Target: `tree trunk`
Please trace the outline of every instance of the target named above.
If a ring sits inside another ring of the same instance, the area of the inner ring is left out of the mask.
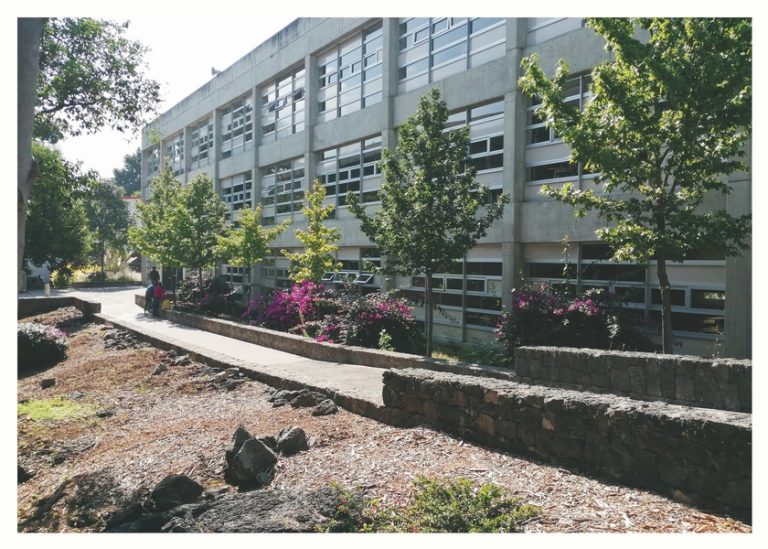
[[[666,269],[666,258],[657,256],[657,276],[659,281],[662,305],[662,351],[666,354],[673,354],[672,329],[670,284]]]
[[[105,278],[105,260],[106,250],[103,248],[100,253],[100,259],[101,273]]]
[[[432,356],[433,315],[433,309],[432,290],[431,273],[425,273],[425,324],[426,346],[425,356],[430,357]]]
[[[36,100],[36,85],[39,68],[40,46],[45,18],[17,18],[17,67],[18,71],[17,94],[17,185],[18,189],[17,200],[17,288],[20,292],[24,287],[23,259],[24,255],[27,203],[32,186],[37,176],[33,161],[32,152],[33,125]]]

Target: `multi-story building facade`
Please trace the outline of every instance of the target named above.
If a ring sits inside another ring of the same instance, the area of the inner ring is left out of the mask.
[[[477,168],[477,178],[496,194],[507,191],[513,200],[485,237],[447,272],[436,276],[434,285],[441,311],[435,317],[437,338],[468,342],[488,340],[510,293],[523,280],[574,284],[580,289],[604,287],[624,297],[629,307],[651,322],[661,314],[655,266],[608,262],[609,250],[595,240],[596,216],[576,220],[570,207],[539,195],[541,185],[575,181],[579,188],[588,188],[595,176],[568,162],[569,149],[537,118],[537,105],[522,94],[516,84],[522,57],[537,52],[545,70],[553,70],[559,58],[567,59],[573,77],[567,82],[566,98],[580,104],[589,99],[590,70],[607,57],[602,39],[577,19],[431,18],[394,19],[299,18],[155,120],[144,133],[142,149],[144,199],[151,199],[149,184],[165,163],[184,184],[202,172],[209,173],[235,221],[239,210],[261,204],[265,226],[292,218],[292,227],[274,242],[274,255],[250,270],[222,265],[220,270],[238,284],[245,275],[265,286],[286,287],[288,262],[279,251],[299,247],[293,231],[307,223],[301,211],[305,193],[316,178],[326,187],[327,202],[336,206],[332,222],[342,231],[338,256],[343,269],[323,275],[328,284],[351,280],[367,288],[399,287],[410,301],[417,317],[423,317],[424,276],[384,277],[366,269],[386,261],[365,236],[346,205],[347,195],[357,193],[362,202],[376,209],[382,178],[378,164],[382,149],[396,146],[396,127],[416,110],[419,98],[431,87],[439,88],[452,113],[448,125],[470,127],[470,153]],[[751,253],[728,259],[714,251],[668,267],[672,285],[674,340],[680,353],[740,357],[751,355]],[[741,172],[730,177],[733,193],[712,198],[708,206],[738,214],[750,212],[750,176]]]

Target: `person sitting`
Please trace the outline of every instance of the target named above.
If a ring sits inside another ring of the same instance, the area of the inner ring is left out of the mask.
[[[155,284],[151,283],[146,289],[145,294],[145,299],[144,312],[145,314],[152,309],[152,302]]]
[[[165,292],[162,286],[162,282],[158,281],[154,286],[153,290],[152,301],[152,314],[156,317],[159,313],[160,306],[165,296]]]

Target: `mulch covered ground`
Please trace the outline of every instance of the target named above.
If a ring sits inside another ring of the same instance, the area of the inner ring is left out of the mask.
[[[18,416],[18,463],[33,476],[18,486],[18,531],[41,532],[85,532],[102,530],[108,517],[141,498],[168,474],[184,473],[208,488],[223,488],[224,453],[238,424],[254,435],[274,434],[288,425],[302,426],[313,442],[309,451],[279,459],[277,472],[269,488],[317,489],[335,480],[349,487],[362,486],[367,494],[381,498],[385,504],[402,505],[409,499],[416,476],[459,477],[498,484],[524,502],[541,506],[541,516],[525,526],[527,532],[751,532],[751,526],[730,518],[709,514],[649,492],[607,483],[563,469],[481,447],[426,428],[396,428],[344,411],[331,416],[313,417],[309,408],[274,407],[267,401],[273,390],[264,384],[248,381],[230,392],[211,383],[211,370],[198,362],[172,367],[158,375],[151,375],[166,353],[151,347],[105,348],[104,336],[112,327],[83,323],[77,310],[69,308],[27,319],[57,325],[70,334],[69,358],[54,367],[18,381],[18,401],[65,396],[96,411],[82,419],[63,421],[33,421],[24,416]],[[40,380],[54,377],[55,386],[42,390]]]

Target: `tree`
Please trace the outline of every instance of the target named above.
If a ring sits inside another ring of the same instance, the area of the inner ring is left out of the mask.
[[[198,283],[202,287],[203,270],[214,266],[216,261],[216,244],[225,233],[226,206],[213,189],[213,182],[207,174],[199,174],[184,189],[168,170],[164,169],[158,178],[152,182],[152,198],[148,204],[138,204],[140,226],[129,228],[129,243],[141,254],[152,258],[169,267],[187,267],[198,271]]]
[[[289,271],[291,279],[296,283],[307,280],[319,283],[323,272],[340,270],[341,264],[336,260],[334,255],[338,247],[335,243],[341,237],[339,228],[332,228],[324,226],[323,221],[329,217],[334,210],[334,205],[323,206],[323,202],[326,196],[325,188],[316,180],[313,184],[312,191],[307,194],[307,201],[302,211],[308,220],[308,231],[296,230],[296,238],[304,244],[304,250],[300,252],[289,252],[284,249],[280,252],[292,262]]]
[[[746,167],[739,159],[751,131],[751,22],[747,19],[590,19],[588,24],[604,37],[614,60],[597,65],[593,71],[592,100],[581,110],[564,102],[560,90],[568,75],[567,64],[561,60],[552,80],[547,79],[534,56],[523,60],[524,75],[518,83],[526,94],[541,96],[543,117],[571,148],[571,162],[580,162],[588,171],[599,172],[596,182],[602,185],[602,193],[574,189],[571,183],[560,189],[543,187],[541,193],[575,207],[576,217],[594,211],[609,224],[597,231],[597,237],[612,246],[614,260],[639,262],[656,261],[662,301],[663,352],[672,352],[670,285],[666,262],[679,262],[695,250],[716,249],[728,256],[736,254],[747,246],[750,230],[749,216],[733,217],[723,210],[705,211],[701,208],[705,194],[730,192],[723,176]],[[635,37],[637,28],[650,33],[647,42]]]
[[[121,186],[126,195],[132,195],[141,191],[141,151],[139,147],[134,153],[124,156],[124,161],[123,168],[113,169],[113,175],[116,185]]]
[[[381,164],[384,180],[381,191],[382,200],[381,209],[369,217],[356,196],[348,197],[349,209],[360,219],[362,231],[378,246],[382,254],[389,256],[388,269],[401,274],[425,274],[425,299],[426,355],[431,357],[433,321],[432,274],[447,270],[453,261],[464,256],[486,233],[490,225],[500,217],[509,197],[504,193],[487,206],[489,190],[475,181],[476,169],[471,165],[469,157],[469,127],[465,127],[451,132],[444,132],[449,110],[435,88],[420,99],[418,110],[399,128],[397,146],[394,153],[384,148]]]
[[[130,23],[88,18],[53,18],[47,20],[43,32],[37,93],[38,102],[35,123],[36,137],[54,142],[66,135],[76,135],[98,131],[107,126],[120,131],[137,129],[145,123],[144,114],[153,112],[159,98],[159,83],[145,77],[144,56],[148,49],[139,42],[127,39],[124,34]]]
[[[83,204],[83,198],[93,184],[93,177],[89,174],[80,174],[78,167],[64,160],[59,152],[48,148],[38,143],[33,143],[33,151],[39,175],[28,202],[28,220],[25,237],[25,259],[36,265],[48,264],[50,269],[70,271],[88,263],[88,254],[90,250],[91,236],[88,230],[88,222]]]
[[[55,142],[65,135],[96,132],[108,126],[121,131],[137,129],[145,123],[144,116],[154,111],[159,95],[159,84],[146,77],[144,70],[145,47],[138,42],[126,39],[123,34],[128,24],[85,18],[42,19],[21,17],[18,21],[18,209],[18,246],[19,290],[23,279],[21,268],[24,249],[27,203],[36,175],[32,162],[31,143],[33,135],[42,140]]]
[[[93,238],[93,250],[98,258],[102,274],[105,274],[105,257],[108,249],[124,252],[127,242],[127,233],[130,222],[128,208],[122,198],[123,194],[122,189],[109,181],[97,181],[85,199],[84,204],[89,228]]]
[[[290,223],[288,219],[273,227],[267,228],[261,225],[261,207],[259,204],[255,210],[242,210],[236,227],[228,229],[225,235],[218,238],[218,256],[230,265],[249,268],[254,264],[261,261],[272,253],[268,244],[286,230]]]
[[[17,68],[18,72],[17,99],[17,244],[17,290],[22,291],[25,276],[23,268],[25,249],[27,205],[32,185],[37,174],[33,160],[32,143],[36,97],[36,82],[39,69],[40,45],[44,20],[40,18],[17,18]]]

